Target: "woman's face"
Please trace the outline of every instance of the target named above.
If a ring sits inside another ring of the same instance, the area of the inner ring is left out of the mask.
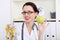
[[[33,8],[29,5],[25,5],[23,9],[23,12],[22,13],[25,20],[25,22],[30,22],[34,21],[36,16],[37,16],[38,13],[36,12],[34,12]]]

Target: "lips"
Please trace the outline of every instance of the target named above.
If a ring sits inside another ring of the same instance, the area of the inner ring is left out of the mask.
[[[28,20],[29,20],[30,17],[29,16],[25,16],[25,19]]]

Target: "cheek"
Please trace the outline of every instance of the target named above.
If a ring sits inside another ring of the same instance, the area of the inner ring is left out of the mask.
[[[36,16],[34,14],[30,16],[31,19],[35,19]]]

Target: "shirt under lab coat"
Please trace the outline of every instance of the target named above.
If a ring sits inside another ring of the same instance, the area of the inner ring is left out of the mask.
[[[24,22],[24,26],[23,30],[24,28],[23,33],[23,40],[38,40],[38,31],[35,25],[34,24],[34,28],[33,26],[34,30],[32,29],[30,36],[29,33],[27,29],[26,24]],[[15,38],[15,40],[22,40],[22,35],[21,37],[22,33],[22,26],[23,22],[22,24],[15,25],[16,29]]]

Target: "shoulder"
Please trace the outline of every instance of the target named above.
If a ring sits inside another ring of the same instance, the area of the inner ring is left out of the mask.
[[[23,22],[18,22],[14,23],[14,25],[16,29],[16,31],[21,31],[22,29]]]

